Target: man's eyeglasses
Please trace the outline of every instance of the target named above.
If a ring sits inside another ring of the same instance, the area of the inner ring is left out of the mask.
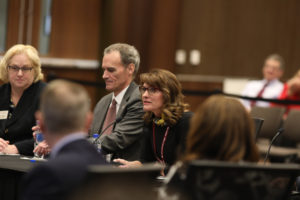
[[[33,69],[32,67],[24,67],[12,66],[8,66],[8,69],[16,73],[18,73],[21,69],[22,73],[27,73]]]
[[[139,89],[142,95],[143,94],[147,91],[149,92],[147,93],[151,95],[154,94],[159,91],[160,91],[160,89],[153,87],[148,87],[148,88],[143,86],[139,86]]]

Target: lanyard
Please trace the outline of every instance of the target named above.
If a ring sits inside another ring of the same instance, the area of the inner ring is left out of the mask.
[[[161,159],[157,156],[156,149],[155,131],[155,125],[153,122],[153,148],[156,159],[160,162],[164,164],[165,164],[164,157],[164,153],[163,155],[164,149],[164,147],[166,140],[169,130],[169,126],[168,126],[164,135],[164,136],[161,146]]]

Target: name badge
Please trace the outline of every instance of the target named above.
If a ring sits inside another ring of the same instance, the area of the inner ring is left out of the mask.
[[[8,110],[3,110],[5,111],[0,111],[0,120],[5,119],[7,119],[8,115]]]

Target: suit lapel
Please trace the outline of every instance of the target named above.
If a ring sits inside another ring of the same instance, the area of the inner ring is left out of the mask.
[[[127,104],[128,101],[132,93],[137,86],[137,84],[133,82],[132,81],[128,88],[121,102],[116,118],[117,118],[123,115],[123,112],[125,112]]]
[[[137,86],[133,81],[129,86],[122,100],[118,111],[116,117],[117,118],[124,115],[122,114],[127,111],[126,110],[127,103],[132,93]],[[103,112],[99,113],[99,114],[97,117],[100,123],[99,126],[99,132],[97,133],[101,133],[101,129],[102,130],[106,115],[107,112],[109,108],[109,106],[112,100],[112,97],[113,93],[112,93],[104,100],[103,105]]]
[[[99,133],[100,133],[103,127],[102,127],[104,123],[106,115],[107,112],[112,99],[112,92],[105,100],[103,103],[103,113],[102,111],[99,115],[99,122],[101,122],[100,125],[99,129]]]
[[[32,106],[32,100],[37,97],[34,96],[37,95],[35,91],[36,91],[37,87],[35,86],[38,84],[33,83],[29,88],[24,91],[22,96],[21,97],[17,106],[18,107],[15,107],[14,111],[12,114],[12,118],[7,120],[7,126],[9,126],[15,122],[19,118]]]

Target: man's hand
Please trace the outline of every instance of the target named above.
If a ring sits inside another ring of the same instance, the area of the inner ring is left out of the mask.
[[[129,161],[122,159],[121,159],[117,158],[119,159],[114,159],[113,162],[122,164],[118,166],[121,168],[130,168],[141,167],[142,165],[143,164],[139,161]]]
[[[1,137],[0,140],[0,152],[3,152],[9,144],[9,141],[3,140]]]
[[[3,152],[3,153],[10,154],[19,154],[19,152],[15,145],[7,145]]]
[[[34,141],[36,139],[35,136],[36,136],[36,132],[41,128],[37,125],[32,127],[33,135]]]
[[[38,154],[39,155],[45,155],[49,154],[51,150],[49,146],[46,142],[47,141],[43,141],[37,145],[33,151],[33,152]]]

